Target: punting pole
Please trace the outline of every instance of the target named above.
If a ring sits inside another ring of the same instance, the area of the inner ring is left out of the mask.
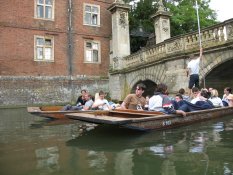
[[[201,38],[200,25],[199,15],[198,6],[197,0],[196,1],[196,11],[198,24],[198,28],[199,38],[199,42],[200,52],[202,52],[202,42]],[[206,88],[205,77],[205,75],[203,78],[204,88]],[[201,59],[201,62],[203,68],[203,59]]]

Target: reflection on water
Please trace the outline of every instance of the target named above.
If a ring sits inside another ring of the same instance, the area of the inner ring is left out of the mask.
[[[36,149],[35,152],[37,159],[37,164],[36,168],[39,169],[44,169],[48,172],[55,172],[60,169],[59,162],[58,163],[59,156],[58,147],[56,146],[53,147],[43,148]]]
[[[171,175],[185,175],[189,174],[194,175],[206,174],[225,175],[229,175],[233,174],[233,121],[232,116],[224,117],[219,119],[170,130],[149,132],[143,133],[115,127],[97,126],[94,130],[92,125],[87,125],[83,122],[71,121],[53,121],[27,114],[26,109],[0,109],[0,174],[3,175],[30,175],[52,174],[61,175],[92,174],[110,175],[148,175],[152,174]]]

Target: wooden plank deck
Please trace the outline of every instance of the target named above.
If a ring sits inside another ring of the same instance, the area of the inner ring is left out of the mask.
[[[74,113],[69,113],[71,114],[66,114],[67,117],[71,119],[73,119],[89,122],[99,124],[117,124],[121,125],[119,124],[124,124],[132,122],[132,119],[130,118],[115,117],[114,115],[114,117],[106,115],[99,115],[83,113],[82,114]]]

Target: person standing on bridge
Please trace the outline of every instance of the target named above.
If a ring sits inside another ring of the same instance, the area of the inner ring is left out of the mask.
[[[189,92],[189,96],[191,95],[191,91],[193,87],[194,86],[198,88],[199,88],[199,67],[200,61],[202,57],[202,49],[200,49],[200,53],[199,57],[195,57],[193,53],[192,55],[191,53],[190,58],[191,59],[188,63],[187,70],[187,78],[189,75],[189,83],[188,87],[190,91]]]

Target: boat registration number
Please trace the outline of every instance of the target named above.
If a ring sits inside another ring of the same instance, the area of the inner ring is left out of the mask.
[[[168,126],[172,124],[173,123],[169,120],[164,120],[166,121],[163,121],[162,125],[164,126]]]

